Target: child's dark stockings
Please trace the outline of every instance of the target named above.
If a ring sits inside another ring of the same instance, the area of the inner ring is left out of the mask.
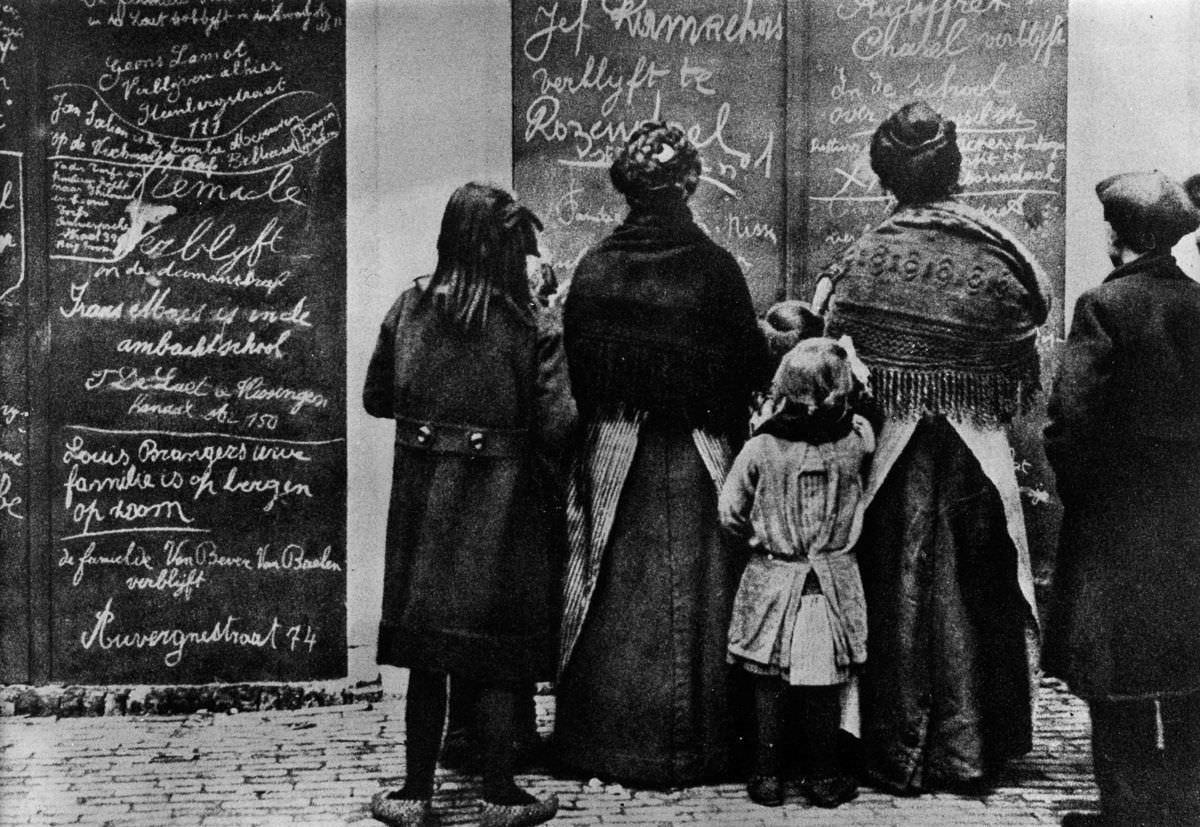
[[[441,673],[411,670],[405,707],[407,773],[404,788],[390,795],[394,798],[428,800],[432,796],[436,766],[447,709],[447,677]],[[483,798],[490,803],[508,805],[525,805],[537,800],[515,786],[514,777],[516,755],[514,741],[518,702],[518,686],[506,684],[479,684],[472,688],[477,692],[476,717],[481,731],[484,763],[483,782]]]
[[[406,738],[406,783],[400,791],[392,794],[394,798],[428,800],[432,797],[435,771],[447,706],[447,679],[445,674],[413,669],[410,673],[406,697],[405,714]]]
[[[806,774],[818,778],[837,775],[840,769],[838,733],[840,722],[840,686],[820,686],[816,687],[801,687],[798,693],[800,728],[805,740],[806,764]]]
[[[757,676],[755,680],[756,737],[757,741],[754,771],[755,775],[779,775],[783,758],[785,721],[788,715],[789,695],[795,694],[796,729],[804,736],[800,746],[806,759],[803,763],[806,775],[825,777],[837,774],[840,768],[838,734],[840,711],[839,686],[803,687],[793,690],[779,677]]]
[[[516,786],[514,779],[516,756],[514,738],[516,730],[519,686],[515,684],[486,684],[479,687],[476,715],[482,734],[484,762],[483,783],[483,797],[486,802],[504,805],[522,805],[534,803],[536,799]]]
[[[780,772],[780,741],[783,730],[784,707],[786,684],[777,677],[760,676],[755,678],[756,733],[757,739],[754,774],[765,776],[778,776]]]

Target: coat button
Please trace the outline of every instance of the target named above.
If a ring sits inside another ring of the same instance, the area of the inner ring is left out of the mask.
[[[427,424],[420,426],[417,432],[416,439],[419,445],[424,446],[428,446],[432,441],[434,436],[434,432],[431,426]]]
[[[468,438],[470,446],[476,453],[482,452],[485,447],[485,437],[483,433],[477,431],[470,433]]]

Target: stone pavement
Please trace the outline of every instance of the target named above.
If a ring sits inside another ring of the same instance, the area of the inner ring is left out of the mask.
[[[0,825],[284,825],[377,825],[367,812],[371,795],[382,787],[400,784],[403,774],[403,703],[393,697],[379,702],[296,710],[211,715],[68,718],[0,718]],[[528,774],[519,780],[537,793],[557,793],[563,806],[554,824],[572,827],[603,825],[662,827],[669,825],[866,825],[1054,825],[1068,809],[1096,809],[1096,792],[1091,777],[1086,706],[1047,680],[1040,695],[1036,741],[1033,753],[1013,764],[994,792],[977,798],[940,794],[900,799],[865,788],[858,799],[836,810],[818,810],[794,795],[782,808],[765,809],[751,803],[737,783],[667,792],[632,790],[591,781]],[[472,824],[477,780],[440,769],[435,806],[441,825]],[[551,699],[541,697],[542,724],[548,725]]]

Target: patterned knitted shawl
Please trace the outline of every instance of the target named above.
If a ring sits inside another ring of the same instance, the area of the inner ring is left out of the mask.
[[[899,207],[888,219],[859,239],[824,273],[835,281],[835,292],[827,324],[828,336],[850,335],[862,360],[869,366],[874,397],[886,416],[906,417],[932,411],[983,424],[1004,422],[1028,407],[1040,389],[1036,328],[1047,318],[1050,296],[1046,277],[1025,247],[1010,232],[979,212],[953,200]]]

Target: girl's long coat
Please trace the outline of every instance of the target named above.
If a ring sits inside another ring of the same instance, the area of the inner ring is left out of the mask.
[[[1047,634],[1045,663],[1047,671],[1066,680],[1074,692],[1093,700],[1164,697],[1200,691],[1200,286],[1186,277],[1169,255],[1150,255],[1116,268],[1103,283],[1079,297],[1049,408],[1046,447],[1065,508]]]
[[[368,371],[363,398],[368,414],[397,420],[395,458],[387,532],[383,606],[378,655],[379,663],[442,671],[485,682],[548,678],[555,648],[558,558],[554,543],[562,534],[552,468],[575,418],[558,334],[529,313],[495,297],[483,331],[464,334],[444,319],[419,284],[402,294],[385,317]]]

